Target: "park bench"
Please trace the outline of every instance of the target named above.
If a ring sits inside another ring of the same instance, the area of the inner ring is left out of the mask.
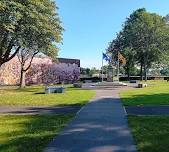
[[[84,80],[84,83],[92,83],[92,80]]]
[[[56,93],[64,93],[65,92],[65,88],[64,87],[52,86],[47,86],[45,89],[45,94]]]
[[[138,86],[138,88],[142,88],[147,87],[147,84],[141,83],[139,83]]]
[[[82,88],[82,83],[75,83],[72,85],[76,88]]]
[[[133,83],[137,83],[137,81],[135,80],[131,80],[128,82]]]

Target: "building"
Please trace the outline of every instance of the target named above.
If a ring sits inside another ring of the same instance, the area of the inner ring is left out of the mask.
[[[64,82],[65,83],[72,83],[77,81],[80,77],[80,60],[76,59],[59,58],[55,61],[48,57],[35,57],[32,62],[30,69],[26,72],[26,83],[27,85],[36,84],[56,84]],[[20,72],[20,65],[19,61],[17,57],[14,57],[13,59],[6,63],[1,66],[0,71],[0,85],[15,85],[19,84]]]

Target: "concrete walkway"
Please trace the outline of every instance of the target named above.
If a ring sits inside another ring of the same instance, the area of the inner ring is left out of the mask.
[[[128,127],[126,116],[118,95],[119,90],[122,90],[118,88],[110,88],[108,89],[100,90],[96,90],[97,94],[95,98],[89,103],[81,109],[74,120],[64,129],[62,133],[53,140],[43,152],[136,152],[136,148],[133,141],[132,136]]]

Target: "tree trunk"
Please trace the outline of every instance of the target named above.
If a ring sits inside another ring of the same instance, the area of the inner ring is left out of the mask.
[[[144,78],[146,82],[147,80],[147,69],[145,64],[144,66]]]
[[[147,57],[148,56],[144,55],[144,80],[147,81]]]
[[[114,66],[112,69],[112,81],[114,81]],[[107,71],[106,74],[107,76]]]
[[[140,74],[140,80],[143,81],[143,64],[141,62]]]
[[[130,81],[130,69],[128,67],[127,71],[128,81]]]
[[[21,68],[21,72],[20,83],[20,88],[25,88],[26,84],[25,83],[25,78],[26,70],[25,72],[23,68]]]
[[[130,81],[130,73],[128,73],[128,81]]]

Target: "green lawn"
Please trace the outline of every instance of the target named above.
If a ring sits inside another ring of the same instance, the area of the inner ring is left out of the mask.
[[[45,115],[41,116],[0,116],[0,152],[41,152],[47,145],[58,133],[65,125],[69,121],[73,118],[73,115]]]
[[[16,115],[11,116],[7,115],[7,116],[0,115],[0,152],[40,152],[52,139],[65,125],[70,120],[75,116],[73,115],[40,115],[32,116],[28,115],[22,116],[14,116]],[[17,105],[40,106],[51,106],[74,105],[82,105],[86,103],[95,95],[95,91],[72,88],[69,84],[66,89],[66,93],[60,94],[44,94],[44,86],[33,86],[22,89],[19,89],[15,87],[0,87],[0,105],[14,105],[19,106]]]
[[[40,106],[38,105],[45,106],[49,106],[76,105],[82,105],[88,102],[95,94],[95,92],[90,90],[88,90],[76,89],[69,86],[67,88],[66,93],[60,94],[44,94],[44,86],[36,86],[32,87],[28,87],[23,89],[11,88],[1,88],[0,91],[0,105],[19,105]]]
[[[146,88],[139,88],[122,92],[121,91],[120,96],[124,105],[128,106],[129,105],[168,105],[169,103],[169,82],[165,81],[149,81],[147,82],[149,86]]]
[[[129,121],[129,125],[132,130],[133,135],[136,143],[137,143],[137,148],[139,151],[140,152],[168,152],[169,150],[169,116],[130,116],[128,117]]]

